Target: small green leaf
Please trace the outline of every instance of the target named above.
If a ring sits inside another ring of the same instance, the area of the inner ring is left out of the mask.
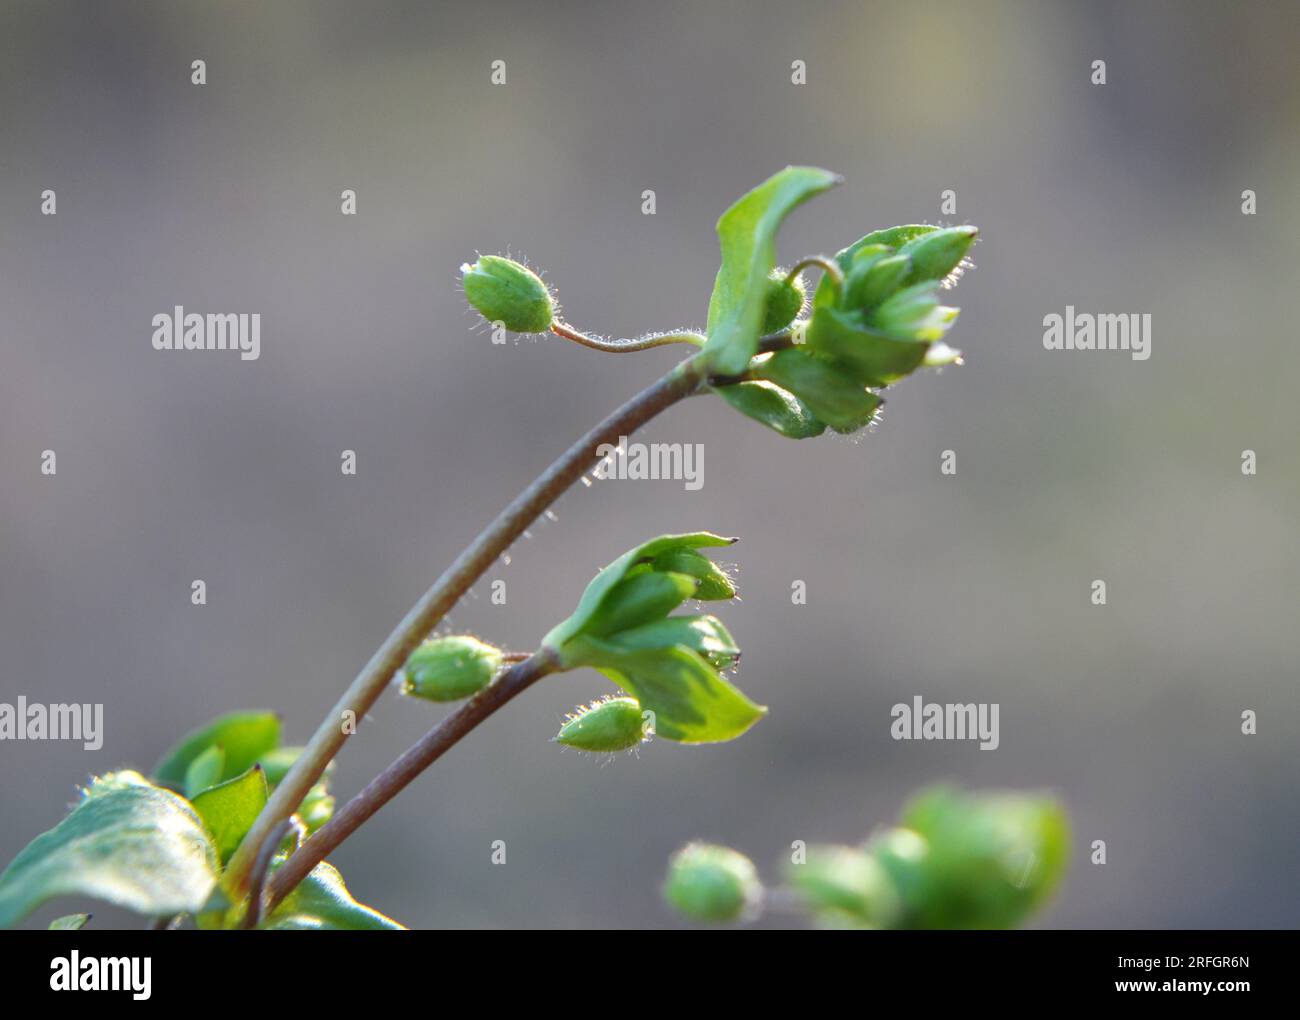
[[[585,630],[612,589],[622,581],[639,565],[652,563],[662,555],[680,549],[693,549],[731,545],[736,539],[722,537],[714,534],[701,532],[676,535],[665,535],[647,542],[628,551],[601,570],[586,588],[574,613],[555,627],[543,638],[542,646],[556,651],[572,637]]]
[[[327,862],[322,862],[294,889],[259,927],[269,930],[404,930],[404,926],[378,912],[355,901],[350,894],[339,872]]]
[[[193,806],[202,818],[208,830],[213,836],[222,864],[226,862],[242,840],[268,799],[268,788],[264,774],[260,766],[255,765],[240,776],[206,790],[192,800]]]
[[[740,375],[756,352],[765,311],[768,279],[776,261],[775,236],[784,217],[801,203],[839,183],[839,176],[813,167],[788,167],[743,196],[723,214],[716,225],[721,247],[721,262],[709,308],[705,351],[713,374]]]
[[[728,741],[741,735],[768,711],[753,702],[718,673],[701,655],[680,646],[657,649],[635,650],[595,638],[580,637],[565,645],[563,656],[564,668],[595,667],[635,697],[643,708],[654,712],[656,734],[670,740],[691,744]]]
[[[0,876],[0,927],[9,927],[50,898],[63,895],[80,895],[97,898],[151,917],[193,912],[204,905],[216,879],[218,858],[198,815],[181,797],[151,784],[136,772],[122,771],[93,780],[80,802],[61,823],[32,840]]]
[[[197,794],[219,783],[225,764],[225,750],[217,745],[213,745],[194,758],[186,770],[183,786],[184,796],[192,801]]]
[[[716,388],[715,392],[721,396],[735,409],[786,437],[796,439],[813,438],[825,432],[827,425],[816,418],[808,408],[794,395],[768,381],[748,381]]]
[[[88,913],[79,913],[67,915],[57,918],[50,923],[47,930],[82,930],[93,916]]]
[[[781,350],[762,363],[757,370],[762,376],[792,393],[802,401],[814,415],[838,431],[854,432],[871,421],[882,402],[880,397],[870,392],[847,371],[831,361],[823,359],[803,345]]]
[[[153,770],[153,777],[157,782],[177,790],[183,788],[188,768],[194,759],[213,746],[220,746],[225,754],[225,763],[220,776],[221,782],[240,775],[253,765],[259,757],[278,745],[280,740],[280,722],[278,716],[269,711],[243,711],[226,714],[187,735],[162,757]]]

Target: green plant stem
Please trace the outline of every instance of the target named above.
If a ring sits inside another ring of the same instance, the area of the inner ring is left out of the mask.
[[[559,668],[550,650],[543,650],[512,666],[435,726],[356,795],[323,826],[308,838],[268,880],[266,901],[260,912],[264,917],[332,851],[435,761],[492,713],[540,679]],[[256,912],[257,903],[250,903],[249,914]]]
[[[377,650],[315,732],[305,749],[279,784],[230,861],[222,882],[228,895],[237,902],[247,894],[257,851],[280,821],[290,817],[333,758],[415,648],[510,545],[597,460],[598,448],[632,432],[678,401],[698,391],[704,380],[704,370],[697,354],[678,364],[671,372],[621,406],[574,443],[489,524],[418,601]]]
[[[667,345],[685,343],[703,345],[706,338],[697,333],[686,331],[672,333],[652,334],[641,338],[612,341],[600,339],[581,332],[564,323],[557,321],[551,325],[551,331],[559,336],[590,348],[606,352],[620,353],[641,351]]]

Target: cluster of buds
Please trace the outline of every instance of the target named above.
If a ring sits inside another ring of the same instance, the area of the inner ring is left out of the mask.
[[[1068,862],[1069,828],[1063,809],[1049,796],[1010,793],[964,794],[941,786],[922,793],[906,807],[899,825],[885,829],[862,846],[811,846],[805,858],[787,865],[786,880],[805,908],[825,927],[908,929],[998,929],[1016,926],[1058,886]],[[671,859],[664,894],[675,907],[694,920],[713,922],[733,921],[763,895],[752,862],[727,847],[691,844]]]
[[[810,320],[795,324],[798,306],[790,313],[798,278],[773,273],[765,297],[764,329],[771,332],[797,325],[805,342],[754,359],[743,381],[717,387],[717,392],[744,413],[795,439],[820,435],[828,427],[840,433],[853,433],[871,422],[883,401],[876,392],[924,366],[953,364],[960,356],[942,340],[957,318],[958,309],[940,304],[940,289],[952,283],[979,231],[971,226],[945,228],[923,225],[907,225],[871,233],[835,256],[815,293]]]

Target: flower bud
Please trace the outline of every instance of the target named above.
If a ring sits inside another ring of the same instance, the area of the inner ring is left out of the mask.
[[[932,281],[925,281],[897,291],[869,315],[869,324],[889,336],[919,341],[931,341],[941,339],[955,320],[960,310],[938,304],[937,284]]]
[[[791,885],[797,889],[809,907],[827,922],[834,920],[836,915],[849,915],[849,919],[871,927],[888,927],[893,923],[900,909],[898,897],[888,874],[879,862],[861,849],[843,846],[809,847],[806,861],[801,864],[790,864],[787,872]]]
[[[405,663],[403,693],[437,702],[455,701],[471,696],[489,684],[502,665],[503,658],[501,650],[465,635],[454,635],[427,641],[415,650]]]
[[[555,738],[557,742],[580,750],[594,752],[613,752],[631,749],[647,739],[652,730],[647,728],[640,704],[631,697],[608,697],[579,708],[566,721]]]
[[[461,267],[464,292],[468,302],[490,322],[501,322],[511,331],[522,333],[541,333],[549,330],[554,318],[553,300],[543,281],[528,268],[516,261],[498,256],[482,256],[472,265],[466,264]]]
[[[763,322],[760,333],[764,335],[781,331],[791,324],[802,309],[806,296],[805,286],[801,276],[797,275],[791,280],[787,280],[785,272],[778,268],[769,277],[766,290]]]
[[[643,566],[643,572],[633,574],[613,586],[592,615],[585,628],[588,633],[599,636],[608,635],[664,617],[688,598],[694,597],[698,582],[692,577],[684,574],[646,570]]]
[[[850,310],[869,309],[875,307],[896,292],[913,270],[912,261],[907,254],[897,254],[873,260],[868,260],[860,265],[856,264],[846,283],[843,307]]]
[[[749,909],[756,907],[762,896],[762,886],[753,863],[747,857],[727,847],[693,842],[680,850],[671,858],[664,893],[666,899],[679,911],[694,920],[710,922],[723,922],[737,919]]]
[[[736,589],[730,577],[711,559],[691,549],[677,547],[662,554],[653,561],[655,571],[670,572],[687,575],[697,579],[698,585],[693,597],[703,601],[728,600],[736,596]]]
[[[938,229],[915,238],[902,246],[899,253],[909,255],[913,265],[907,283],[944,279],[957,267],[978,236],[978,228],[967,225],[958,227]]]

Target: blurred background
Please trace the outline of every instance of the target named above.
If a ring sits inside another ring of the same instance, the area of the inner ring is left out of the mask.
[[[0,701],[104,702],[105,746],[0,742],[0,860],[58,821],[86,776],[120,766],[148,769],[180,733],[234,707],[278,709],[290,742],[301,742],[413,601],[487,521],[582,430],[669,367],[681,351],[608,356],[545,337],[494,347],[458,294],[458,265],[475,253],[513,252],[544,270],[576,327],[613,336],[702,324],[718,258],[713,221],[741,193],[790,162],[830,167],[847,183],[794,213],[778,244],[784,263],[902,221],[974,222],[984,234],[955,298],[966,365],[904,381],[872,434],[792,443],[704,397],[651,424],[642,441],[704,443],[704,483],[605,481],[573,490],[484,580],[506,580],[508,605],[492,606],[483,582],[448,625],[525,650],[567,612],[596,568],[651,534],[708,528],[744,538],[731,550],[744,600],[721,613],[746,651],[737,683],[772,712],[740,741],[701,749],[654,741],[633,758],[589,759],[549,742],[569,708],[612,688],[592,671],[554,677],[505,709],[383,811],[333,857],[357,897],[413,926],[673,926],[657,892],[669,852],[695,836],[736,845],[772,877],[794,841],[855,840],[894,818],[910,793],[933,780],[1059,792],[1076,826],[1074,869],[1039,925],[1099,927],[1296,926],[1299,506],[1296,328],[1279,313],[1294,299],[1300,153],[1300,8],[1288,3],[1143,3],[15,3],[0,6],[0,643]],[[179,304],[200,312],[261,312],[262,358],[151,350],[151,316]],[[914,698],[1001,704],[1001,747],[890,740],[890,706]],[[443,712],[388,695],[340,756],[335,792],[349,797]],[[1152,313],[1153,356],[1044,351],[1042,317],[1070,304],[1081,311]],[[61,901],[28,920],[35,927],[77,906]],[[340,475],[341,450],[357,450],[358,476]],[[141,922],[99,907],[95,926]],[[358,216],[340,215],[341,190],[356,190]],[[1256,450],[1259,475],[1242,477],[1241,450]],[[1108,582],[1108,605],[1090,605],[1092,579]],[[207,581],[208,605],[190,605],[192,579]],[[1258,193],[1258,216],[1241,215],[1242,190]],[[39,214],[43,190],[57,191],[57,216]],[[57,477],[39,474],[45,448],[57,452]],[[207,85],[190,84],[192,60],[207,61]],[[1240,734],[1245,709],[1258,713],[1258,736]],[[1089,83],[1094,59],[1107,61],[1107,85]],[[490,84],[491,61],[506,61],[507,85]],[[956,451],[957,475],[939,474],[943,450]],[[791,61],[806,61],[807,85],[791,85]],[[807,605],[790,604],[793,580],[807,582]],[[642,190],[656,191],[657,215],[641,214]],[[943,190],[956,191],[956,215],[940,215]]]

